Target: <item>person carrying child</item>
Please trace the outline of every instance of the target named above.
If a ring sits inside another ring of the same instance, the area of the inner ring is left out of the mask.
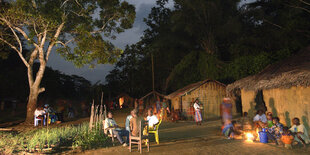
[[[267,125],[267,118],[263,111],[264,110],[259,110],[258,109],[257,114],[253,119],[254,127],[257,128],[265,128]]]
[[[295,117],[292,121],[293,125],[294,124],[290,129],[290,130],[294,136],[295,141],[296,141],[303,144],[304,148],[305,147],[307,146],[305,145],[310,143],[310,141],[307,130],[303,124],[300,124],[300,122],[299,118]]]
[[[273,123],[274,125],[270,128],[268,128],[268,132],[267,133],[268,139],[274,140],[277,145],[279,144],[280,139],[283,132],[283,124],[280,123],[280,119],[277,117],[273,117]]]

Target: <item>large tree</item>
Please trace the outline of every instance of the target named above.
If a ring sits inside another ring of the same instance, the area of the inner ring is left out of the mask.
[[[121,50],[113,46],[107,39],[109,38],[114,39],[116,33],[121,33],[126,29],[131,28],[135,18],[135,7],[124,1],[114,0],[105,0],[101,1],[91,0],[18,0],[14,1],[7,1],[5,5],[1,5],[0,22],[0,26],[4,30],[0,32],[0,41],[10,46],[17,54],[27,68],[27,72],[29,87],[29,94],[27,108],[27,114],[26,121],[33,121],[33,113],[36,107],[38,95],[46,89],[40,86],[50,54],[55,46],[58,45],[57,50],[65,59],[71,61],[78,66],[82,66],[89,63],[92,66],[97,63],[114,63],[122,52]],[[37,60],[40,66],[35,75],[33,69],[33,65]],[[30,52],[24,53],[23,42],[25,42],[30,50]],[[7,40],[8,36],[14,37],[15,41]]]

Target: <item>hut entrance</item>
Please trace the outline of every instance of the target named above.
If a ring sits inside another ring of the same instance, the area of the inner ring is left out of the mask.
[[[267,110],[267,106],[266,108],[265,102],[263,98],[263,92],[262,90],[258,90],[256,95],[255,100],[256,105],[255,106],[255,110],[263,110],[265,113]]]
[[[234,100],[236,108],[236,112],[242,115],[241,116],[243,115],[242,105],[241,94],[241,89],[235,89],[233,92],[232,96]]]

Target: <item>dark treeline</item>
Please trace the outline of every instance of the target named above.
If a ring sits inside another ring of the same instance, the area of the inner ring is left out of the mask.
[[[227,84],[239,79],[256,73],[260,71],[268,65],[290,56],[309,44],[310,32],[310,6],[302,1],[296,0],[259,0],[254,2],[241,5],[240,0],[196,0],[192,1],[184,0],[174,0],[174,8],[166,8],[167,0],[158,0],[156,6],[152,10],[145,22],[148,28],[139,42],[130,46],[127,46],[115,68],[106,78],[108,83],[105,87],[116,94],[125,92],[135,97],[140,97],[152,90],[152,79],[151,54],[154,58],[155,78],[155,89],[160,92],[166,94],[191,83],[209,78],[217,80]]]
[[[90,100],[92,97],[92,86],[90,82],[82,77],[74,75],[67,75],[51,68],[47,67],[45,71],[46,77],[42,81],[42,87],[45,87],[46,91],[39,95],[39,100],[47,100],[54,101],[58,99],[86,100]],[[18,56],[15,52],[11,52],[5,59],[0,59],[0,95],[0,100],[11,99],[16,99],[22,102],[26,103],[29,92],[29,86],[27,80],[27,73],[26,68],[23,63],[19,60]],[[35,63],[34,68],[34,74],[38,71],[39,65]]]

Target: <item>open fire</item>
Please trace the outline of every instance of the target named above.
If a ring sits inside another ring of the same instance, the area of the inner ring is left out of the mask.
[[[254,138],[254,135],[251,133],[249,132],[245,134],[246,136],[246,141],[251,142],[253,142]]]

